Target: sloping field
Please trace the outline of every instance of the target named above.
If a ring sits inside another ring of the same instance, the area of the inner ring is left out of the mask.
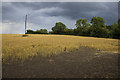
[[[92,48],[98,50],[110,52],[114,53],[118,53],[118,39],[110,39],[100,38],[86,37],[76,36],[60,35],[48,35],[32,34],[27,34],[30,36],[26,37],[22,37],[22,34],[2,34],[2,54],[3,60],[4,62],[10,59],[15,60],[21,59],[23,60],[34,57],[35,56],[38,54],[40,54],[46,56],[56,55],[65,51],[65,52],[69,52],[77,49],[81,46]]]

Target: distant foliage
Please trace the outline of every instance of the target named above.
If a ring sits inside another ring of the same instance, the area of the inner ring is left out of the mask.
[[[47,29],[41,29],[34,32],[37,34],[47,34],[48,33]]]
[[[28,29],[26,34],[33,34],[34,32],[34,31],[29,29],[29,31]]]
[[[64,30],[66,29],[66,25],[61,22],[58,22],[58,24],[57,22],[53,28],[52,26],[52,30],[54,34],[64,34]]]
[[[48,34],[48,33],[47,29],[42,29],[35,31],[31,30],[27,30],[27,33],[25,34]]]
[[[77,20],[75,26],[76,24],[76,27],[78,28],[74,29],[75,35],[86,36],[89,34],[89,30],[88,32],[90,25],[91,24],[89,24],[87,19],[81,19]]]
[[[75,30],[71,29],[66,28],[65,30],[64,28],[64,34],[69,35],[74,35],[74,31]]]
[[[92,27],[91,25],[90,29],[91,27],[90,36],[99,37],[107,37],[107,29],[104,23],[104,19],[100,17],[93,17],[91,20]]]
[[[52,31],[49,31],[48,33],[47,29],[42,29],[35,31],[31,30],[27,30],[27,34],[59,34],[70,35],[85,36],[95,37],[106,38],[111,38],[120,39],[120,19],[118,19],[118,23],[116,23],[109,25],[105,25],[105,22],[103,18],[99,17],[94,16],[96,17],[91,18],[90,24],[87,19],[80,19],[76,20],[76,25],[75,23],[76,28],[72,29],[67,28],[66,25],[61,22],[56,23],[54,27],[52,27]]]

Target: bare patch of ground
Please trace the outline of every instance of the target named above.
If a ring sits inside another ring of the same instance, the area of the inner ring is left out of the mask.
[[[103,53],[99,51],[97,51],[93,49],[82,47],[80,47],[80,48],[76,50],[69,53],[64,52],[56,56],[54,55],[52,55],[48,57],[44,57],[40,55],[38,55],[31,60],[25,60],[24,62],[18,61],[14,61],[1,64],[3,65],[2,67],[3,73],[3,78],[118,78],[118,53]]]

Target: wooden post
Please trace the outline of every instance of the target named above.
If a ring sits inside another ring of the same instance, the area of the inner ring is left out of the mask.
[[[25,17],[25,33],[26,35],[26,31],[27,19],[27,14]]]

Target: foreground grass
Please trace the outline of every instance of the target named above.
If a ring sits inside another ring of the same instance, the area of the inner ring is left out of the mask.
[[[28,58],[31,58],[37,55],[38,54],[44,55],[45,56],[56,55],[60,53],[65,51],[68,52],[76,49],[80,47],[81,46],[89,47],[90,48],[94,48],[94,49],[106,51],[116,53],[118,52],[118,39],[110,39],[100,38],[86,37],[76,36],[60,35],[48,35],[32,34],[27,34],[30,36],[26,37],[22,37],[22,34],[3,34],[2,37],[2,51],[3,61],[6,61],[10,59],[15,60],[21,59],[24,60]]]

